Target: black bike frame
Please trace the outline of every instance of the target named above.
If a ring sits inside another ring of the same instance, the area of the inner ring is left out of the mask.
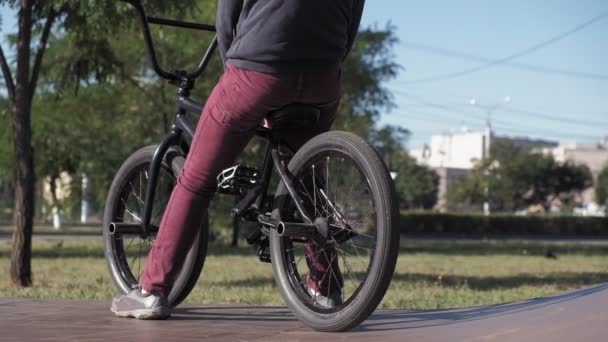
[[[196,69],[191,74],[181,70],[171,72],[164,70],[158,63],[150,31],[149,24],[155,24],[186,28],[211,32],[215,32],[215,26],[151,17],[147,16],[141,0],[122,0],[133,5],[138,12],[150,61],[155,72],[162,78],[177,86],[177,102],[171,132],[163,137],[154,154],[149,170],[149,179],[146,190],[142,223],[132,224],[117,222],[112,222],[109,228],[111,233],[132,234],[140,234],[144,239],[159,228],[150,226],[153,203],[162,161],[168,149],[172,146],[178,146],[188,153],[189,143],[183,139],[190,141],[194,138],[195,127],[187,116],[188,112],[199,114],[203,111],[204,105],[189,98],[190,92],[194,86],[194,80],[202,74],[209,62],[217,47],[217,37],[215,36]],[[257,201],[256,205],[259,209],[267,191],[273,168],[277,171],[304,222],[314,229],[313,221],[306,214],[286,168],[283,164],[279,153],[280,139],[268,128],[258,127],[256,131],[257,136],[267,141],[268,145],[262,168],[262,182],[247,193],[233,210],[233,214],[239,216]],[[264,222],[269,226],[276,223]]]

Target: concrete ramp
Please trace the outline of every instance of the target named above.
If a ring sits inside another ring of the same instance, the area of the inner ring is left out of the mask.
[[[0,341],[226,341],[413,341],[552,341],[586,342],[591,341],[608,341],[608,283],[559,295],[506,304],[444,310],[379,310],[354,331],[346,333],[317,333],[305,327],[294,318],[287,308],[223,305],[185,306],[176,310],[172,318],[166,321],[140,321],[116,318],[111,315],[108,303],[84,301],[39,301],[28,299],[0,298]]]

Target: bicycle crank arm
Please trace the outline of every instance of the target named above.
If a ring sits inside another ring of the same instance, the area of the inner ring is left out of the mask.
[[[108,230],[111,235],[117,234],[126,235],[142,235],[143,237],[144,231],[143,226],[139,223],[131,223],[113,222],[109,224]],[[150,226],[147,233],[157,233],[159,228],[155,226]]]
[[[340,245],[345,242],[358,236],[359,234],[357,231],[349,227],[350,226],[344,227],[334,225],[330,225],[330,229],[332,232],[332,237],[335,242]]]

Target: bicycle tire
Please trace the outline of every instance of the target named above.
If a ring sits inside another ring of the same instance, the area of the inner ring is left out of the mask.
[[[110,275],[117,289],[122,293],[127,293],[136,287],[140,275],[135,275],[129,262],[123,240],[119,241],[122,237],[110,234],[107,228],[110,222],[120,221],[129,200],[124,198],[126,192],[137,174],[141,172],[147,172],[157,146],[153,145],[140,149],[127,158],[116,174],[109,190],[104,210],[103,225],[104,252]],[[208,225],[202,224],[195,238],[173,287],[168,297],[169,303],[174,307],[181,303],[189,294],[195,285],[201,273],[207,253],[208,233]],[[159,182],[163,174],[176,179],[183,169],[185,158],[183,154],[170,148],[163,158],[159,175]],[[161,219],[167,202],[154,205],[158,215]],[[140,248],[139,254],[143,255],[148,253]],[[151,247],[152,241],[147,241],[148,247]],[[172,186],[168,185],[167,192],[171,190]],[[140,237],[133,237],[143,241]],[[157,194],[155,201],[159,199]]]
[[[398,202],[393,182],[385,165],[375,149],[358,136],[345,132],[332,131],[320,135],[307,142],[294,156],[289,163],[288,169],[294,176],[294,184],[302,178],[308,168],[313,168],[313,177],[316,181],[314,159],[327,154],[327,167],[329,171],[330,156],[334,154],[342,158],[349,158],[367,181],[366,195],[370,197],[372,205],[377,212],[370,221],[377,233],[373,250],[370,249],[370,260],[367,266],[367,274],[348,300],[334,308],[319,308],[307,298],[302,279],[297,283],[300,272],[294,258],[295,242],[287,238],[278,236],[276,230],[272,230],[270,238],[270,249],[275,280],[284,300],[296,317],[314,330],[330,332],[347,331],[363,322],[377,307],[386,293],[393,275],[399,249],[399,233],[396,225],[399,217]],[[291,200],[282,181],[276,192],[273,218],[278,219],[285,216]],[[330,194],[330,181],[326,179],[327,194]],[[351,208],[342,203],[341,208]],[[339,245],[337,254],[341,253]],[[317,190],[313,190],[315,198]]]

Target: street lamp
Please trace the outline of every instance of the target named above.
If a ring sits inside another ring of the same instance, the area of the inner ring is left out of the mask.
[[[492,132],[491,122],[491,118],[492,112],[505,105],[511,102],[512,100],[511,96],[506,95],[500,102],[488,105],[483,105],[478,103],[477,99],[473,98],[469,100],[469,104],[485,110],[486,114],[486,122],[485,139],[483,149],[483,157],[482,159],[490,157],[490,143]],[[490,213],[489,184],[489,180],[491,165],[489,165],[484,171],[485,180],[484,189],[484,193],[483,214],[488,217]]]
[[[472,98],[469,100],[469,104],[477,107],[484,110],[486,114],[486,126],[491,128],[491,116],[494,111],[503,106],[511,102],[512,100],[511,96],[506,95],[501,101],[491,104],[480,104],[476,98]]]

